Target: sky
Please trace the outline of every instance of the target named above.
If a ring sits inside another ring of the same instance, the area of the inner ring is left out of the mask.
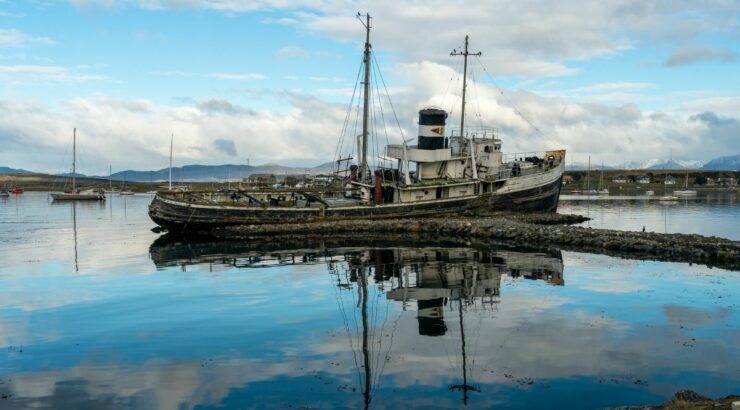
[[[415,137],[418,110],[431,105],[450,111],[449,126],[459,124],[462,58],[450,56],[470,35],[470,49],[483,55],[470,58],[466,125],[497,128],[505,153],[567,148],[570,162],[615,165],[661,158],[698,162],[740,153],[740,1],[692,1],[608,0],[597,2],[520,0],[450,1],[242,0],[0,0],[0,165],[45,172],[69,171],[73,128],[77,129],[79,173],[100,174],[123,169],[149,170],[167,167],[170,138],[174,134],[173,164],[278,164],[306,167],[332,161],[338,149],[353,150],[354,120],[345,121],[351,101],[362,57],[365,29],[355,14],[368,12],[372,17],[371,41],[380,74],[375,74],[379,91],[387,89],[390,100],[380,94],[373,110],[378,125],[384,120],[389,130],[376,131],[380,145]]]

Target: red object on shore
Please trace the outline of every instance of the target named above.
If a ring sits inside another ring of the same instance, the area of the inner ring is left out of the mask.
[[[375,173],[375,203],[378,204],[382,204],[382,175],[381,171],[376,170]]]
[[[13,188],[12,188],[8,191],[12,194],[21,194],[24,192],[23,188],[15,187]]]

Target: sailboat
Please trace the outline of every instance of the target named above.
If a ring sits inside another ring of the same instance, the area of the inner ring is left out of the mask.
[[[605,187],[604,182],[604,168],[603,161],[601,167],[600,180],[598,194],[601,195],[609,195],[609,189]]]
[[[162,191],[171,192],[185,192],[190,190],[189,186],[185,185],[173,186],[172,181],[172,172],[173,156],[173,152],[174,134],[171,134],[170,148],[169,153],[168,180],[168,186],[160,186],[158,191],[149,192],[155,194]]]
[[[666,182],[664,179],[664,191],[663,196],[659,197],[659,201],[669,203],[678,201],[679,197],[672,195],[668,195],[666,192]],[[667,180],[668,175],[668,171],[666,168],[665,175],[665,179]]]
[[[62,192],[56,192],[50,194],[53,200],[94,200],[101,201],[106,199],[104,191],[100,189],[87,189],[81,190],[76,187],[76,127],[73,131],[73,149],[72,172],[72,186],[70,190],[66,190]]]
[[[464,56],[464,64],[460,128],[446,134],[448,112],[440,108],[426,107],[419,111],[419,128],[417,145],[407,145],[408,140],[402,136],[402,144],[387,144],[385,150],[375,149],[377,157],[382,163],[371,169],[368,154],[372,146],[367,139],[380,133],[371,131],[370,79],[383,78],[369,73],[374,62],[370,40],[370,19],[368,15],[363,21],[366,31],[363,63],[364,79],[360,93],[353,94],[352,108],[355,96],[362,101],[362,129],[359,135],[348,129],[343,129],[338,147],[351,145],[353,152],[343,159],[341,154],[335,160],[335,171],[327,187],[308,190],[263,189],[226,193],[214,191],[204,192],[158,192],[149,206],[149,217],[160,226],[181,232],[219,226],[268,223],[302,223],[320,220],[335,220],[381,218],[385,219],[449,214],[471,209],[489,208],[504,210],[554,212],[558,204],[565,162],[565,149],[504,155],[501,150],[502,142],[495,128],[465,128],[465,110],[468,57],[481,54],[468,51],[469,36],[465,37],[464,51],[453,51],[452,56]],[[359,160],[354,163],[352,156],[356,154]]]
[[[582,191],[584,195],[596,195],[600,193],[597,190],[590,187],[590,179],[591,163],[591,159],[589,155],[588,160],[587,181],[587,185],[586,190]]]
[[[686,174],[685,182],[683,190],[675,190],[673,191],[673,195],[679,197],[693,197],[697,196],[697,191],[689,189],[688,188],[688,181],[689,173],[687,169]]]
[[[119,194],[120,195],[134,195],[134,192],[130,190],[130,189],[126,187],[126,177],[127,173],[124,173],[124,176],[123,187]]]

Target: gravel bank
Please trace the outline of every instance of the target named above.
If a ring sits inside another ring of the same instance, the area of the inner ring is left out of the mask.
[[[690,234],[668,234],[595,229],[573,226],[560,225],[574,216],[569,215],[549,216],[530,214],[531,215],[489,216],[385,220],[364,220],[319,222],[306,224],[255,225],[221,228],[213,230],[210,235],[227,239],[249,239],[291,235],[385,235],[392,234],[415,235],[422,239],[438,239],[446,237],[455,237],[485,241],[490,240],[499,240],[531,246],[554,245],[561,249],[597,253],[633,258],[698,263],[740,271],[740,242],[721,238]],[[570,223],[580,222],[574,218]]]

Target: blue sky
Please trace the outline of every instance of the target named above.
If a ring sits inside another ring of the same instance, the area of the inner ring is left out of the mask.
[[[707,160],[720,155],[737,154],[736,142],[740,136],[740,45],[740,3],[721,1],[692,2],[608,1],[585,5],[579,2],[431,1],[423,3],[383,0],[370,3],[337,0],[263,1],[217,0],[144,0],[0,1],[0,165],[59,173],[68,167],[62,157],[73,127],[79,128],[83,173],[103,172],[111,163],[115,169],[159,169],[166,165],[170,133],[176,133],[175,164],[263,163],[270,162],[303,166],[317,165],[332,159],[361,57],[363,28],[354,16],[357,11],[369,11],[374,17],[373,45],[405,134],[414,136],[416,110],[432,104],[452,111],[453,125],[459,112],[459,61],[448,54],[469,34],[473,51],[483,51],[482,64],[472,63],[471,74],[479,82],[472,88],[469,112],[473,122],[500,127],[507,152],[566,148],[576,162],[594,161],[609,164],[665,158],[670,150],[678,160]],[[232,140],[235,150],[223,150],[216,140]]]

